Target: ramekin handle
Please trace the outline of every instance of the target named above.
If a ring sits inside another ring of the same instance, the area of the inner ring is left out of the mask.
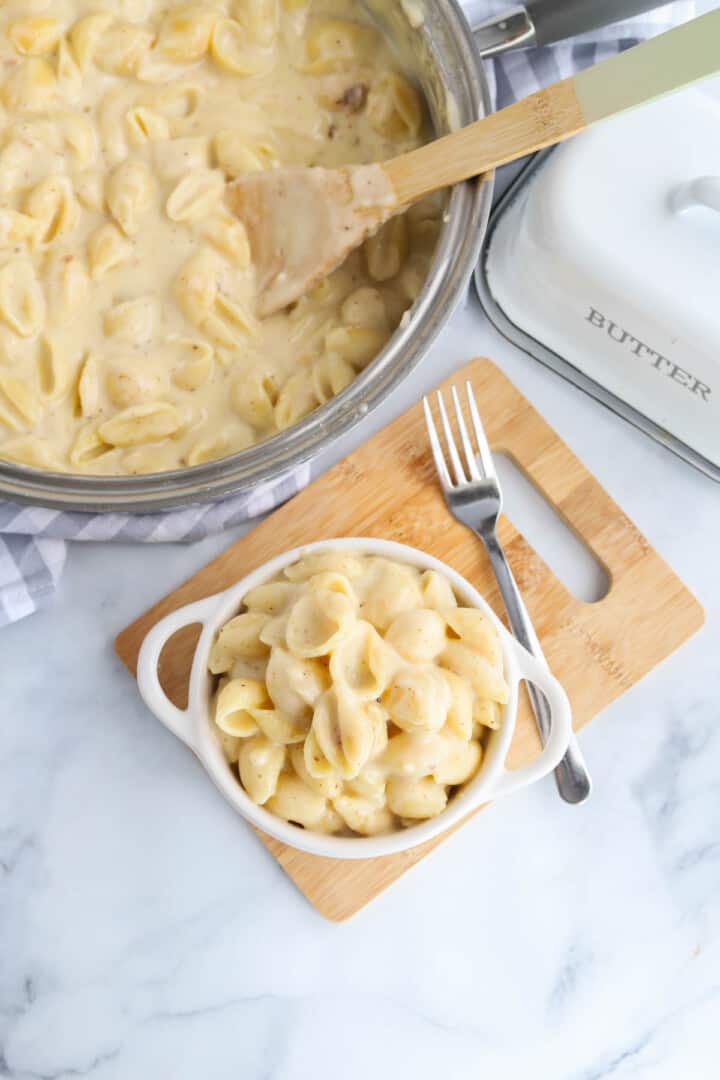
[[[217,607],[217,596],[211,596],[172,612],[153,627],[143,641],[138,658],[137,681],[141,696],[150,710],[173,734],[192,749],[194,745],[192,729],[192,717],[189,709],[181,710],[169,700],[159,681],[158,667],[161,654],[166,643],[176,632],[187,626],[197,623],[205,624],[205,620]]]
[[[548,775],[558,764],[565,754],[572,735],[572,714],[570,704],[564,689],[545,664],[534,657],[518,643],[514,642],[515,653],[522,676],[537,686],[546,697],[550,711],[550,734],[540,755],[531,764],[510,771],[506,767],[489,793],[491,800],[500,797],[527,786]]]

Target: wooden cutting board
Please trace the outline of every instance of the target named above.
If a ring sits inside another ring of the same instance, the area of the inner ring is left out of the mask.
[[[469,378],[474,386],[492,447],[511,456],[607,568],[610,590],[600,602],[588,604],[574,598],[506,518],[501,521],[500,534],[550,665],[570,696],[576,730],[621,695],[698,630],[704,621],[702,608],[660,556],[514,385],[489,360],[475,360],[444,385]],[[480,590],[500,615],[504,611],[481,542],[449,516],[436,480],[420,404],[416,405],[273,514],[122,632],[116,640],[117,653],[134,675],[142,638],[159,619],[180,606],[225,589],[275,554],[309,541],[344,536],[388,538],[420,548],[450,564]],[[411,851],[373,860],[343,861],[304,854],[260,833],[261,840],[306,897],[323,916],[334,921],[346,920],[442,842],[447,833]],[[182,708],[187,704],[187,681],[198,630],[188,627],[169,641],[160,660],[161,681],[171,699]],[[509,762],[514,768],[532,759],[541,747],[527,702],[522,704]]]

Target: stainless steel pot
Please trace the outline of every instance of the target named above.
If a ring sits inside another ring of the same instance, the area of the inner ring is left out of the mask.
[[[0,461],[0,497],[57,508],[87,511],[147,511],[212,500],[265,483],[311,459],[358,424],[368,412],[385,399],[425,356],[427,350],[463,295],[477,259],[492,201],[493,179],[456,186],[450,195],[445,223],[428,280],[407,321],[401,326],[377,359],[340,395],[288,430],[248,450],[208,464],[160,474],[135,477],[101,477],[55,474]],[[534,0],[492,19],[480,21],[487,12],[485,0],[480,0],[423,0],[366,0],[366,7],[396,43],[403,60],[418,77],[428,101],[435,130],[439,136],[487,114],[492,106],[481,59],[511,48],[545,44],[656,7],[657,0]],[[410,26],[407,12],[420,11],[424,19],[416,29]]]

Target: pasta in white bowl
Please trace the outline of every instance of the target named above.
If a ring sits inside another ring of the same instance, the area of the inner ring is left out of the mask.
[[[570,708],[563,690],[545,666],[529,655],[507,632],[481,596],[451,568],[414,548],[383,540],[341,539],[312,544],[275,558],[224,593],[192,604],[160,621],[143,643],[138,666],[139,690],[151,710],[195,752],[224,796],[256,827],[297,848],[320,855],[355,858],[389,854],[425,842],[489,800],[531,783],[550,772],[565,753],[571,732]],[[521,770],[507,771],[504,764],[514,733],[519,681],[525,677],[538,685],[548,699],[552,714],[552,732],[539,758]],[[204,625],[193,662],[187,711],[170,704],[160,685],[156,669],[163,646],[178,629],[193,622]]]

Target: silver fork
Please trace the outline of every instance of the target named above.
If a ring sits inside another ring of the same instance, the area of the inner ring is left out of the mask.
[[[466,382],[468,409],[478,449],[471,442],[459,397],[454,386],[451,390],[464,461],[461,459],[441,392],[437,391],[437,403],[452,473],[449,469],[427,397],[423,398],[426,423],[434,459],[448,508],[461,523],[475,532],[483,542],[494,570],[514,635],[526,649],[546,664],[541,647],[508,562],[497,536],[496,527],[503,506],[502,494],[489,445],[482,425],[470,382]],[[567,803],[578,804],[586,800],[591,790],[591,781],[574,735],[565,756],[554,771],[559,794]],[[541,737],[545,743],[550,733],[550,713],[545,696],[532,684],[528,683],[528,692]]]

